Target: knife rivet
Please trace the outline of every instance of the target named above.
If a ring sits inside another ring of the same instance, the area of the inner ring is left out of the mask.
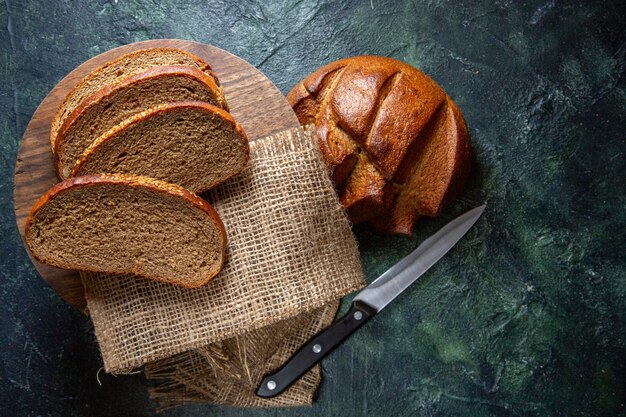
[[[322,346],[319,344],[315,344],[312,349],[314,353],[320,353],[322,349]]]
[[[363,316],[361,311],[356,311],[353,315],[354,319],[357,320],[361,320]]]
[[[275,381],[273,380],[269,380],[266,385],[267,387],[270,391],[275,389],[277,385]]]

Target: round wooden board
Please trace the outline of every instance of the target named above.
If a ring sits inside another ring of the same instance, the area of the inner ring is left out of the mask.
[[[124,54],[141,49],[156,47],[171,47],[185,50],[198,56],[210,64],[224,88],[224,92],[233,116],[242,126],[251,141],[282,130],[299,126],[298,120],[284,97],[267,77],[247,62],[217,47],[191,41],[164,39],[140,42],[116,48],[92,58],[78,67],[57,84],[36,110],[25,131],[18,154],[14,179],[14,206],[17,224],[22,239],[24,239],[24,226],[32,205],[50,188],[59,181],[53,168],[49,137],[50,124],[57,109],[69,91],[85,76],[91,71]],[[69,303],[80,309],[85,309],[84,290],[77,272],[54,268],[38,262],[29,254],[37,270],[50,287]]]

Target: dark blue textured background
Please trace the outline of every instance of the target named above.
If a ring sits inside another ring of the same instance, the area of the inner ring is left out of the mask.
[[[327,62],[355,54],[379,54],[405,60],[435,79],[452,96],[468,119],[476,161],[470,184],[461,199],[435,220],[422,220],[413,239],[376,236],[363,227],[355,228],[367,277],[371,280],[453,216],[487,199],[489,210],[469,236],[428,275],[324,362],[325,377],[319,400],[312,408],[258,411],[210,406],[185,407],[163,413],[167,416],[231,415],[342,416],[626,416],[626,209],[626,93],[625,89],[626,5],[623,1],[399,1],[150,1],[4,0],[0,6],[0,234],[1,238],[0,291],[0,414],[8,416],[81,416],[152,415],[152,407],[141,376],[117,377],[101,374],[102,387],[95,381],[100,359],[89,320],[59,299],[38,277],[23,248],[15,224],[12,207],[13,170],[21,136],[37,105],[62,77],[86,59],[119,45],[152,38],[182,38],[213,44],[242,57],[260,69],[285,93],[299,80]]]

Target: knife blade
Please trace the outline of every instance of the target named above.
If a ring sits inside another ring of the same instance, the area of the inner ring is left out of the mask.
[[[422,242],[417,248],[362,290],[354,297],[351,307],[346,315],[310,339],[277,370],[265,376],[257,388],[256,395],[265,398],[270,398],[280,394],[348,337],[375,315],[383,309],[445,255],[469,230],[483,213],[487,205],[482,205],[463,214],[447,224],[433,235]]]

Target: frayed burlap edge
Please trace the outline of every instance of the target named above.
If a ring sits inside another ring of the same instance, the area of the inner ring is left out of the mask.
[[[177,355],[163,360],[150,363],[145,366],[146,377],[154,384],[150,391],[150,395],[157,403],[160,410],[186,404],[199,403],[211,403],[244,407],[286,407],[311,405],[315,391],[321,379],[321,372],[318,365],[304,375],[280,396],[266,399],[257,397],[254,393],[264,374],[278,368],[303,344],[311,337],[332,323],[338,307],[338,301],[321,308],[240,336]]]

